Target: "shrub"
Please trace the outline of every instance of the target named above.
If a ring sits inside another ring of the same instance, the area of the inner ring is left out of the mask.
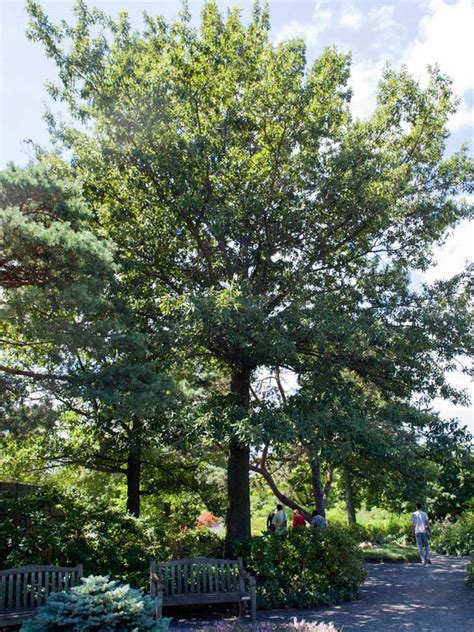
[[[155,602],[149,596],[118,582],[102,576],[91,576],[82,580],[82,585],[74,587],[68,592],[52,593],[47,602],[40,610],[37,616],[22,625],[22,632],[55,632],[62,629],[74,632],[129,632],[143,631],[162,632],[168,629],[169,619],[164,619],[157,622],[154,618]]]
[[[138,519],[117,510],[108,508],[104,502],[97,501],[93,502],[77,493],[60,493],[50,488],[42,488],[32,496],[16,499],[0,496],[0,569],[30,564],[73,565],[83,562],[85,574],[106,574],[126,582],[137,588],[147,588],[149,579],[149,559],[164,560],[202,555],[220,557],[223,543],[217,535],[208,532],[173,529],[173,521],[166,522],[153,520],[149,518]]]
[[[196,522],[196,526],[201,529],[210,529],[217,526],[220,522],[219,518],[214,515],[208,511],[204,511],[206,512],[201,513]]]
[[[414,543],[414,538],[411,527],[411,523],[408,520],[398,521],[394,521],[381,523],[370,525],[365,525],[359,524],[351,525],[348,529],[354,539],[358,542],[371,542],[375,544],[381,545],[389,543],[397,544],[401,546],[405,545],[409,543]]]
[[[431,545],[433,549],[439,553],[462,556],[467,555],[474,549],[474,513],[468,512],[461,517],[458,521],[453,523],[446,521],[433,525]]]
[[[257,577],[257,600],[260,607],[265,608],[296,607],[312,607],[357,599],[359,592],[359,586],[365,578],[365,566],[360,551],[347,530],[330,527],[324,530],[317,530],[308,528],[291,530],[287,536],[282,537],[275,534],[267,534],[251,538],[244,542],[236,544],[236,552],[244,558],[246,569]]]
[[[474,561],[471,561],[469,565],[468,566],[468,571],[467,584],[469,588],[474,589]]]

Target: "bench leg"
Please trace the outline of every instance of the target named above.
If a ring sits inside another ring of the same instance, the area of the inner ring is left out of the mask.
[[[257,614],[256,605],[256,583],[254,578],[251,579],[250,586],[251,608],[251,619],[253,626],[256,622],[256,612]]]
[[[159,601],[158,600],[158,604],[155,609],[155,617],[158,621],[162,618],[163,598],[163,592],[162,590],[158,590],[156,596],[156,597]]]

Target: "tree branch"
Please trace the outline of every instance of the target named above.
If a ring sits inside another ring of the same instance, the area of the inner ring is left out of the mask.
[[[37,372],[20,369],[3,365],[0,365],[0,371],[13,375],[28,377],[35,380],[52,380],[69,381],[72,379],[71,376],[66,375],[62,375],[47,373],[37,373]]]

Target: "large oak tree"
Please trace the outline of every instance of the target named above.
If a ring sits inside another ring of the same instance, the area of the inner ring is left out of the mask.
[[[308,336],[308,308],[317,310],[320,297],[340,295],[376,271],[383,261],[420,270],[431,262],[431,247],[469,211],[456,195],[470,189],[471,167],[464,151],[445,159],[446,121],[455,108],[449,81],[434,69],[424,89],[404,71],[386,70],[381,78],[376,111],[367,121],[353,120],[350,114],[350,57],[328,48],[308,68],[303,41],[294,40],[274,45],[269,38],[269,15],[256,4],[250,24],[244,25],[235,9],[224,18],[213,1],[204,4],[200,29],[193,28],[186,8],[172,25],[157,16],[145,16],[144,30],[135,31],[124,13],[117,22],[81,1],[76,4],[74,24],[51,24],[38,3],[30,0],[31,38],[39,40],[58,67],[59,83],[49,88],[53,97],[65,101],[76,124],[51,124],[70,152],[101,229],[116,242],[130,301],[148,332],[166,325],[176,333],[177,344],[217,359],[228,367],[230,389],[236,404],[235,429],[240,429],[249,407],[249,390],[253,371],[262,366],[293,365]],[[249,475],[249,445],[231,425],[228,462],[227,543],[250,534]]]

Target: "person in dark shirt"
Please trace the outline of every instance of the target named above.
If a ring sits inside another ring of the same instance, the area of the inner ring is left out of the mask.
[[[276,511],[277,510],[272,510],[269,514],[267,518],[267,522],[266,524],[268,533],[269,532],[273,532],[275,531],[275,527],[273,523],[273,519],[275,515]]]

